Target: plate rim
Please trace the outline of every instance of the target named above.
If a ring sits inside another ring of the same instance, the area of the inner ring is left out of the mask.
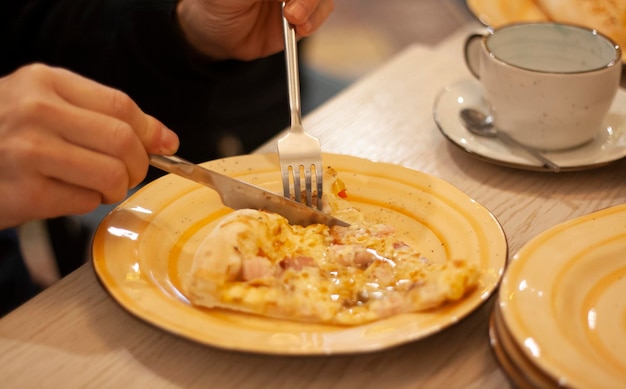
[[[262,354],[287,355],[333,355],[362,353],[376,351],[425,338],[457,323],[479,308],[495,294],[501,280],[508,258],[508,242],[502,226],[490,210],[479,204],[468,195],[450,183],[442,179],[404,166],[383,162],[378,162],[348,155],[324,153],[325,158],[337,158],[376,164],[380,168],[387,166],[414,174],[420,174],[430,179],[434,179],[448,187],[454,187],[460,195],[466,196],[468,203],[480,207],[480,211],[486,216],[491,224],[489,228],[497,230],[502,252],[497,251],[491,256],[502,255],[501,261],[493,268],[499,271],[497,277],[482,294],[480,300],[474,305],[465,309],[461,309],[456,316],[449,317],[447,321],[432,327],[426,331],[408,334],[405,338],[392,342],[363,344],[343,349],[331,349],[321,348],[313,350],[304,348],[276,349],[272,346],[258,347],[246,347],[223,344],[208,341],[194,334],[188,334],[148,317],[135,307],[126,305],[122,299],[116,294],[115,285],[108,284],[103,273],[104,259],[98,258],[94,253],[94,247],[102,240],[105,233],[102,229],[118,208],[123,208],[129,201],[150,188],[158,186],[159,179],[148,184],[123,202],[106,216],[98,227],[94,236],[91,250],[92,256],[91,260],[96,277],[104,289],[114,301],[132,315],[151,325],[164,331],[201,344],[221,349]],[[239,162],[243,159],[263,157],[269,155],[276,157],[272,154],[253,154],[222,159],[203,163],[205,165],[225,160],[231,160]],[[364,329],[367,325],[343,328],[328,326],[341,331],[353,331],[357,329]],[[369,324],[378,324],[382,321]],[[308,326],[307,322],[301,325]]]
[[[580,379],[564,372],[564,364],[552,362],[561,359],[557,357],[548,360],[534,356],[529,348],[524,345],[524,340],[536,332],[528,328],[528,333],[522,329],[520,324],[514,320],[514,309],[509,302],[513,299],[510,296],[515,287],[511,279],[521,258],[525,256],[527,251],[535,247],[537,243],[546,237],[557,232],[566,234],[574,228],[583,224],[607,217],[613,216],[617,213],[626,216],[626,203],[603,208],[587,214],[562,222],[551,227],[538,234],[524,245],[513,255],[502,279],[497,295],[499,313],[504,325],[524,356],[530,360],[554,380],[575,386],[582,385]],[[551,352],[552,357],[558,356],[560,353]],[[622,229],[626,232],[626,226]],[[516,279],[522,275],[518,274]]]
[[[501,368],[512,382],[516,386],[520,388],[536,388],[538,387],[555,388],[559,387],[558,382],[545,372],[523,353],[520,346],[515,341],[503,320],[499,305],[499,297],[497,296],[494,305],[490,314],[488,326],[489,332],[490,345],[495,357]]]

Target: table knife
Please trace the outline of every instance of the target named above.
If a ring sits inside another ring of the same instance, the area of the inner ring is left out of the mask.
[[[177,156],[150,155],[150,165],[165,171],[191,180],[204,185],[214,190],[218,193],[223,204],[228,207],[236,209],[252,208],[280,214],[288,220],[290,224],[306,226],[312,224],[324,224],[330,226],[350,226],[347,223],[313,208],[289,199],[252,184],[210,170]]]

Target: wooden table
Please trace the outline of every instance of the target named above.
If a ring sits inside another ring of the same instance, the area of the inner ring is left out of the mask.
[[[494,303],[490,301],[461,322],[428,338],[387,350],[367,354],[320,357],[289,357],[254,355],[225,351],[200,345],[156,329],[128,314],[110,298],[95,278],[92,266],[88,263],[0,321],[0,374],[3,387],[17,388],[250,388],[503,388],[509,385],[493,357],[488,340],[488,317]],[[492,165],[473,158],[449,143],[437,130],[432,114],[433,99],[443,86],[470,76],[462,63],[461,46],[466,32],[462,31],[435,48],[409,47],[377,71],[359,81],[305,118],[305,127],[321,138],[326,152],[346,154],[404,165],[447,180],[487,207],[501,222],[509,241],[510,254],[514,254],[532,237],[557,223],[626,201],[625,162],[621,161],[597,170],[559,174],[551,174],[516,170]],[[274,146],[270,143],[259,151],[272,151]]]

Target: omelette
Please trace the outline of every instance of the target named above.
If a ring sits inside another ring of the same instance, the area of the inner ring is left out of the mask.
[[[314,323],[351,326],[368,323],[403,313],[422,311],[439,307],[447,302],[461,299],[477,286],[480,274],[476,266],[462,259],[449,260],[443,263],[434,263],[420,253],[419,249],[411,247],[398,239],[392,226],[368,222],[364,214],[344,199],[345,191],[337,182],[333,186],[334,190],[326,201],[330,213],[350,223],[349,227],[314,224],[306,227],[289,224],[287,220],[278,214],[249,209],[237,210],[225,216],[201,244],[194,258],[191,271],[182,287],[193,305],[209,308],[221,308],[274,318]]]

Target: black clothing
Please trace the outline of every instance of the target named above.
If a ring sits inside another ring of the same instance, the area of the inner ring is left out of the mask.
[[[30,274],[22,255],[16,229],[12,228],[0,231],[0,317],[8,313],[26,301],[33,297],[42,290],[42,286],[35,283]],[[93,231],[72,217],[59,217],[46,220],[44,226],[47,233],[56,263],[55,264],[60,276],[63,277],[75,270],[84,263],[89,247],[88,247]]]
[[[195,162],[202,162],[226,156],[220,147],[220,139],[238,138],[242,147],[235,153],[248,153],[288,125],[289,115],[284,58],[282,53],[250,62],[234,61],[208,62],[192,50],[183,39],[175,17],[176,0],[0,0],[0,78],[24,65],[36,62],[65,68],[104,84],[123,90],[147,113],[151,114],[177,133],[181,141],[178,155]],[[39,292],[39,288],[34,285],[22,260],[16,238],[8,231],[0,231],[0,316]],[[67,219],[61,218],[47,222],[60,272],[65,275],[81,264],[84,257],[80,251],[88,238],[84,230],[65,229]],[[163,173],[151,167],[148,180],[155,178]],[[77,247],[78,253],[68,252]],[[77,239],[73,244],[68,239]]]
[[[205,62],[184,42],[174,16],[176,0],[0,0],[0,51],[0,77],[23,65],[36,62],[63,67],[123,91],[133,98],[144,111],[156,117],[179,135],[181,142],[178,154],[195,162],[202,162],[224,156],[218,146],[220,139],[226,135],[235,136],[243,145],[241,152],[248,153],[287,126],[289,118],[284,57],[282,53],[250,62],[235,61]]]
[[[0,317],[5,315],[25,301],[35,296],[41,289],[33,282],[22,258],[16,232],[13,228],[5,230],[0,230]]]

